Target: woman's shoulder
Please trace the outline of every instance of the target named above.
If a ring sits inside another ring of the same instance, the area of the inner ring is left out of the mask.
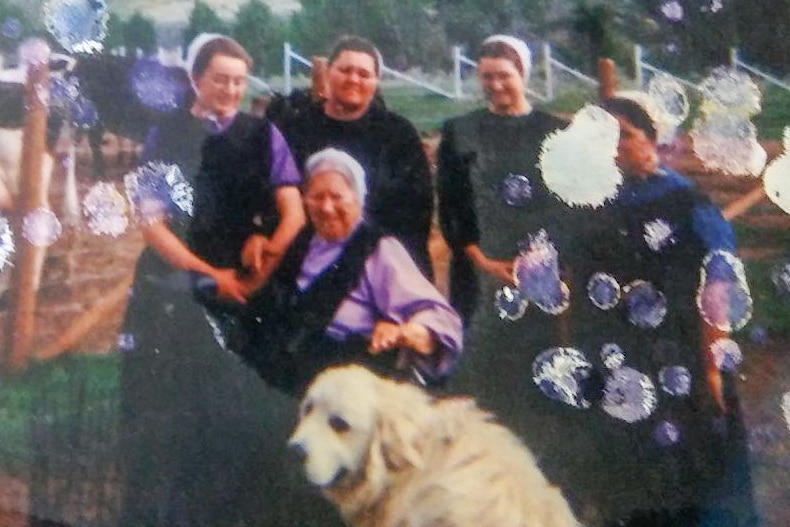
[[[487,114],[490,114],[486,108],[477,108],[466,113],[448,118],[444,123],[444,129],[454,129],[469,123],[475,123],[485,118]]]

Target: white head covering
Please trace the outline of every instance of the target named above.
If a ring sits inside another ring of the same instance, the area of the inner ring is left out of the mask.
[[[193,88],[197,92],[197,88],[193,79],[193,70],[195,61],[201,49],[210,42],[217,39],[226,38],[225,35],[214,33],[201,33],[194,38],[187,50],[187,54],[184,66],[187,72]]]
[[[346,179],[350,186],[357,194],[360,204],[364,206],[367,191],[365,170],[352,156],[345,152],[335,148],[330,147],[319,151],[310,156],[305,163],[305,179],[308,183],[316,173],[328,171],[339,173]]]
[[[500,42],[510,47],[516,52],[523,67],[523,78],[525,82],[528,80],[531,70],[532,62],[530,49],[524,41],[515,37],[507,35],[498,34],[488,37],[483,41],[483,45],[495,42]]]

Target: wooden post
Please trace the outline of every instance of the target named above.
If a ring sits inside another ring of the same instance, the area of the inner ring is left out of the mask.
[[[756,205],[760,203],[767,198],[764,187],[761,180],[756,187],[747,193],[733,201],[723,208],[722,213],[723,217],[727,220],[730,221],[746,212]]]
[[[327,83],[326,79],[328,67],[328,60],[326,57],[318,56],[311,57],[312,65],[312,99],[315,101],[323,101],[326,97]]]
[[[616,66],[613,60],[608,58],[600,58],[598,62],[599,94],[600,99],[603,100],[613,97],[617,89],[617,81]]]
[[[47,189],[42,176],[43,157],[46,151],[47,116],[48,112],[45,95],[49,90],[48,48],[47,58],[41,57],[28,62],[25,95],[27,110],[22,149],[20,193],[15,219],[15,233],[22,233],[22,218],[29,212],[47,203]],[[19,262],[13,270],[12,297],[12,310],[10,320],[10,329],[7,333],[9,353],[5,364],[15,371],[27,366],[28,356],[34,334],[35,324],[36,295],[38,288],[42,263],[46,253],[46,248],[34,246],[20,236],[18,240],[19,254]],[[46,45],[41,41],[40,46]]]

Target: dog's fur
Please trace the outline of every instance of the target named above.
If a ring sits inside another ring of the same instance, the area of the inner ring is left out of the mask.
[[[550,485],[538,468],[532,454],[508,429],[494,422],[491,415],[479,409],[471,399],[433,397],[415,386],[382,378],[359,366],[353,365],[326,369],[313,382],[301,404],[300,421],[289,442],[290,447],[302,456],[308,480],[322,488],[326,497],[336,505],[348,523],[355,527],[569,527],[579,525],[559,489]]]

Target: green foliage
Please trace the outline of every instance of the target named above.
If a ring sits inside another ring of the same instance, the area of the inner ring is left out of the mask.
[[[0,32],[0,52],[6,54],[14,52],[22,40],[32,35],[38,28],[36,19],[31,17],[29,13],[23,8],[7,0],[0,0],[0,25],[7,22],[12,24],[17,20],[19,24],[19,31],[18,35],[12,34],[7,35]]]
[[[259,0],[249,0],[246,4],[242,5],[236,15],[231,34],[251,55],[255,63],[255,71],[259,73],[272,72],[278,70],[281,64],[282,44],[285,39],[285,29],[284,22],[273,15],[269,7]]]
[[[31,426],[67,427],[79,424],[72,414],[82,410],[85,418],[91,417],[96,425],[95,430],[110,433],[114,428],[117,417],[118,366],[118,355],[76,355],[62,357],[45,362],[32,364],[27,371],[17,375],[0,378],[0,473],[15,475],[26,474],[36,454],[31,443]]]
[[[145,55],[149,55],[155,52],[157,48],[157,39],[155,27],[153,21],[149,18],[139,13],[135,13],[130,18],[123,26],[123,34],[124,44],[129,53],[134,53],[134,50],[141,49]]]
[[[110,13],[107,24],[107,33],[103,42],[104,46],[103,50],[106,53],[125,45],[125,40],[124,29],[125,25],[122,19],[115,13]]]
[[[189,17],[188,24],[183,33],[183,44],[186,49],[194,38],[201,33],[217,33],[228,34],[228,29],[226,25],[208,4],[199,0],[196,0],[192,11]]]
[[[296,13],[291,20],[290,34],[302,54],[316,54],[327,55],[335,40],[345,34],[355,34],[368,38],[374,42],[383,54],[386,63],[397,69],[419,66],[432,68],[443,64],[447,59],[447,46],[441,26],[437,19],[431,0],[303,0],[302,10]]]

